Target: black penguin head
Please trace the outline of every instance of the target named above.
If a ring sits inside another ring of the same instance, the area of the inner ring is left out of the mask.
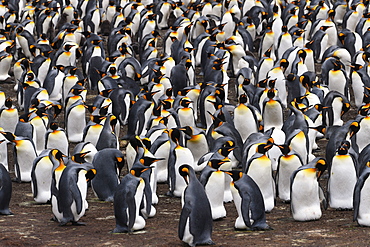
[[[122,157],[118,156],[115,157],[116,162],[119,172],[119,174],[124,166],[124,159],[122,155]]]
[[[188,108],[189,106],[192,102],[189,98],[182,98],[180,101],[180,105],[183,107]]]
[[[350,103],[346,102],[344,103],[343,103],[341,112],[341,116],[342,116],[347,112],[350,110]]]
[[[86,175],[85,173],[86,182],[88,182],[94,178],[97,172],[96,169],[89,169],[91,170],[87,170]]]
[[[5,101],[4,105],[8,108],[11,108],[13,104],[12,101],[12,99],[11,98],[7,98]]]
[[[358,132],[360,128],[359,122],[355,121],[351,123],[349,129],[348,133],[350,138]]]
[[[80,164],[86,163],[86,161],[84,157],[89,153],[92,151],[86,151],[88,152],[81,153],[77,153],[72,156],[71,159],[73,161]]]
[[[181,133],[179,129],[177,128],[171,128],[169,134],[171,139],[174,143],[179,144],[181,136]]]
[[[148,167],[142,166],[133,166],[130,171],[130,175],[131,174],[136,177],[140,177],[142,173],[143,173],[148,170],[152,168]]]
[[[315,127],[310,127],[308,128],[313,129],[324,135],[326,134],[326,126],[324,125],[320,125]]]
[[[15,138],[16,136],[10,132],[0,132],[8,141],[13,142],[15,141]]]
[[[248,96],[245,94],[241,94],[239,97],[239,103],[242,104],[248,103]]]
[[[318,158],[316,162],[315,166],[317,170],[317,174],[318,180],[327,168],[327,164],[325,159],[323,158]]]
[[[273,147],[273,143],[269,142],[267,143],[262,143],[257,146],[257,152],[263,154],[264,154]]]
[[[347,154],[350,147],[350,142],[346,140],[343,140],[341,144],[337,151],[339,155],[345,155]]]
[[[54,131],[58,129],[58,123],[54,121],[50,123],[50,129]]]
[[[271,100],[275,97],[275,91],[272,87],[271,89],[269,89],[267,93],[267,97]]]
[[[284,144],[280,145],[277,145],[277,146],[280,150],[283,155],[287,155],[291,150],[292,149],[288,146],[290,145]]]
[[[190,126],[186,126],[182,128],[179,128],[179,130],[183,131],[188,137],[188,139],[189,137],[190,139],[193,134],[193,128]]]
[[[189,183],[188,176],[190,176],[190,172],[192,171],[192,167],[187,164],[184,164],[179,167],[179,173],[184,179],[187,184]]]
[[[235,170],[231,170],[233,171],[225,171],[223,172],[229,175],[230,175],[233,180],[233,182],[235,182],[239,180],[244,174],[243,172]]]
[[[137,151],[139,147],[143,147],[143,142],[142,144],[141,139],[140,137],[136,135],[137,136],[132,136],[129,141],[132,147]]]
[[[59,161],[63,161],[63,158],[67,156],[63,154],[60,150],[56,149],[52,149],[51,152],[54,157]]]
[[[147,167],[149,167],[154,163],[161,160],[164,160],[164,158],[157,158],[153,157],[143,156],[143,157],[139,159],[139,162],[143,165]]]
[[[229,160],[226,156],[224,159],[217,159],[219,158],[209,160],[207,165],[213,168],[218,170],[222,164],[226,163],[230,161],[230,158]]]

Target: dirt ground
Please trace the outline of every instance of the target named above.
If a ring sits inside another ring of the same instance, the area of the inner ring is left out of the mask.
[[[178,239],[177,230],[181,207],[180,199],[164,196],[168,189],[166,184],[158,185],[159,204],[155,206],[157,211],[155,217],[148,219],[144,230],[128,234],[110,234],[115,226],[113,207],[112,203],[98,201],[90,187],[88,195],[89,209],[80,221],[85,222],[87,226],[74,226],[70,225],[61,227],[55,222],[51,221],[52,216],[51,205],[38,205],[33,201],[30,183],[13,183],[13,192],[10,207],[14,215],[6,216],[0,216],[0,246],[49,246],[68,245],[91,246],[186,246]],[[353,211],[338,211],[330,209],[324,210],[322,218],[318,221],[304,222],[295,222],[290,213],[290,206],[278,200],[274,209],[267,216],[267,222],[275,230],[267,231],[234,231],[234,224],[237,214],[233,203],[226,203],[227,217],[221,220],[214,221],[212,238],[217,246],[245,246],[249,245],[266,246],[353,246],[368,245],[370,234],[369,228],[359,227],[352,220]],[[15,97],[12,84],[3,84],[2,88],[8,96]],[[325,147],[325,140],[319,142],[321,150],[316,156],[323,156]],[[355,115],[355,111],[351,109],[350,117]],[[13,159],[10,151],[10,168]],[[14,171],[10,174],[14,178]],[[321,182],[325,187],[325,181]]]

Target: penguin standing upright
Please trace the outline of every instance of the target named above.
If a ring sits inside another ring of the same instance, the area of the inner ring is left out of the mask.
[[[96,175],[92,181],[91,184],[94,192],[99,199],[105,201],[113,201],[115,191],[119,183],[119,176],[120,172],[124,165],[123,154],[119,150],[112,148],[108,148],[101,150],[95,155],[92,163],[96,171]]]
[[[288,145],[284,144],[278,146],[281,151],[282,155],[278,158],[277,162],[276,185],[276,191],[277,197],[286,202],[290,202],[290,178],[294,171],[304,164],[303,163],[301,158],[298,153],[294,152]]]
[[[370,162],[366,162],[365,168],[364,168],[357,181],[355,187],[353,201],[353,205],[354,211],[353,220],[357,222],[359,226],[370,226],[370,220],[369,193],[369,181],[368,183],[370,172]]]
[[[58,126],[57,122],[51,122],[50,125],[49,129],[45,136],[45,149],[56,149],[60,150],[63,154],[68,155],[69,153],[69,146],[68,139],[66,133],[63,128],[58,127]]]
[[[325,159],[321,158],[316,158],[306,165],[302,166],[295,171],[292,175],[290,180],[291,182],[291,210],[294,220],[299,221],[306,221],[317,220],[321,217],[322,213],[320,203],[323,199],[324,205],[326,208],[326,203],[324,195],[322,189],[319,184],[318,180],[326,168],[326,163]]]
[[[182,210],[181,212],[178,230],[178,235],[181,240],[191,246],[208,244],[209,245],[214,244],[211,239],[212,229],[212,217],[210,204],[203,187],[198,180],[192,167],[185,164],[179,167],[179,174],[185,179],[187,186],[182,196]]]
[[[66,166],[63,170],[60,176],[59,181],[53,180],[52,185],[52,210],[55,217],[62,227],[71,221],[73,225],[83,225],[85,224],[77,221],[84,215],[87,206],[85,202],[86,200],[87,186],[87,182],[93,178],[96,173],[95,169],[93,169],[92,165],[87,163],[81,164],[72,163]]]
[[[38,203],[45,203],[50,202],[51,198],[51,189],[53,169],[54,170],[62,164],[60,163],[64,164],[63,158],[65,155],[56,149],[49,149],[44,151],[33,161],[33,165],[31,175],[32,180],[31,181],[31,186],[33,194],[34,200]]]
[[[356,174],[357,160],[355,156],[349,152],[350,144],[348,141],[343,141],[337,151],[334,157],[329,168],[328,189],[327,187],[329,207],[337,209],[353,209],[353,196],[355,185],[357,181],[357,172]]]
[[[261,118],[260,112],[253,106],[247,103],[248,99],[248,98],[246,94],[242,94],[239,98],[239,103],[234,109],[234,117],[233,119],[235,128],[237,129],[240,134],[241,137],[243,142],[245,142],[247,138],[248,138],[250,134],[258,132],[259,128],[259,121]],[[250,124],[245,124],[247,120]]]
[[[10,176],[8,172],[4,166],[0,162],[0,210],[0,214],[3,215],[8,215],[12,214],[12,213],[9,208],[9,204],[11,199],[12,189],[12,184]]]
[[[187,127],[180,129],[184,131],[185,135],[185,146],[190,149],[193,155],[194,159],[194,164],[197,164],[199,160],[205,153],[209,152],[209,146],[207,142],[206,133],[202,130],[198,128],[194,127],[186,126]],[[197,171],[198,171],[195,166],[194,168],[196,172]]]
[[[7,98],[5,101],[5,105],[0,108],[0,125],[4,130],[9,132],[14,133],[16,126],[18,122],[18,112],[17,108],[14,107],[11,98]]]
[[[19,136],[18,137],[13,134],[9,132],[0,132],[8,141],[12,142],[14,146],[15,162],[15,170],[16,180],[19,182],[30,182],[31,178],[32,162],[37,156],[35,147],[31,139]]]
[[[225,187],[225,173],[220,170],[220,166],[226,162],[230,160],[226,158],[222,159],[216,157],[208,161],[208,165],[204,168],[199,179],[201,183],[204,187],[210,204],[211,205],[212,219],[215,220],[226,217],[226,210],[223,203]]]
[[[168,162],[168,171],[169,193],[172,196],[181,197],[186,185],[185,181],[181,178],[180,174],[178,173],[180,165],[184,164],[186,162],[193,167],[194,158],[189,148],[187,148],[181,145],[181,134],[179,129],[173,128],[170,132],[170,136],[172,141],[171,145],[170,154]]]
[[[127,175],[123,178],[118,186],[114,195],[114,210],[116,222],[116,226],[112,233],[130,232],[143,229],[145,226],[145,219],[139,214],[144,192],[145,183],[144,179],[140,177],[142,173],[151,168],[143,166],[133,167]]]
[[[71,142],[81,142],[83,139],[83,131],[86,125],[86,118],[85,120],[86,109],[84,103],[80,98],[79,100],[72,104],[70,107],[66,108],[65,121],[65,123],[68,139]]]
[[[270,212],[274,208],[275,204],[275,183],[272,176],[272,163],[270,159],[266,155],[266,153],[272,146],[271,142],[267,144],[259,144],[257,147],[257,151],[247,162],[246,167],[243,167],[244,172],[252,178],[256,183],[260,189],[264,199],[265,208],[266,212]]]
[[[235,229],[242,230],[249,228],[253,230],[271,230],[272,228],[266,223],[265,210],[264,202],[262,194],[258,186],[251,177],[241,172],[237,171],[228,171],[227,174],[231,176],[233,180],[230,184],[231,189],[235,206],[238,213],[238,217],[236,220],[234,225]]]

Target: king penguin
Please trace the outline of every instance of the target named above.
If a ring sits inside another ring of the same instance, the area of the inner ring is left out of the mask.
[[[12,189],[12,184],[10,176],[6,168],[0,162],[0,210],[0,214],[3,215],[11,215],[12,213],[9,208],[9,204],[11,199]]]
[[[328,171],[329,172],[328,185],[327,187],[329,207],[337,209],[353,209],[353,196],[355,185],[357,181],[357,174],[356,170],[357,164],[357,160],[355,156],[349,152],[350,142],[346,141],[343,141],[337,151],[335,156],[334,156]]]
[[[281,151],[281,155],[277,161],[277,171],[275,180],[276,182],[276,191],[277,197],[279,197],[282,201],[286,202],[290,202],[290,178],[294,171],[298,169],[298,168],[304,164],[299,154],[294,151],[287,145],[283,144],[278,146]]]
[[[56,220],[59,222],[60,226],[63,226],[72,221],[72,225],[84,225],[84,223],[77,221],[85,214],[86,206],[86,202],[87,184],[95,175],[97,170],[93,169],[91,164],[87,163],[83,164],[73,163],[66,166],[63,170],[57,184],[55,180],[52,184],[52,210]]]
[[[141,175],[144,172],[150,168],[146,167],[142,165],[143,166],[134,167],[130,171],[130,173],[123,177],[123,178],[118,186],[114,195],[114,210],[116,222],[116,228],[111,232],[116,233],[131,232],[136,230],[140,230],[144,228],[146,223],[144,218],[139,214],[144,192],[145,182]]]
[[[33,194],[34,199],[36,203],[46,203],[50,202],[51,198],[51,192],[52,176],[53,172],[61,163],[64,164],[63,158],[65,155],[57,149],[47,149],[42,152],[33,162],[32,170],[31,175],[32,180],[31,181],[31,186]]]
[[[191,246],[202,245],[206,244],[210,245],[214,244],[211,238],[213,224],[210,204],[203,187],[198,180],[192,167],[183,163],[179,168],[178,172],[186,182],[187,185],[182,196],[182,210],[181,212],[178,230],[178,235],[181,240]]]
[[[95,194],[100,200],[105,201],[113,201],[114,196],[114,192],[115,192],[119,183],[119,175],[124,165],[124,159],[122,152],[116,149],[112,148],[108,148],[101,150],[95,155],[92,163],[96,171],[96,175],[92,181],[91,185]]]
[[[12,142],[14,146],[15,162],[15,170],[16,180],[19,182],[30,182],[31,180],[32,161],[37,157],[36,150],[32,140],[19,136],[18,137],[13,134],[9,132],[0,132],[8,141]]]
[[[230,185],[233,197],[234,202],[238,215],[234,225],[235,229],[240,230],[250,229],[255,230],[269,230],[273,229],[266,223],[265,209],[263,197],[261,192],[258,186],[251,177],[239,171],[233,171],[225,172],[231,176],[233,180]]]
[[[291,212],[294,220],[299,221],[307,221],[318,220],[322,215],[320,204],[322,200],[324,203],[324,207],[326,207],[326,201],[322,189],[319,184],[318,180],[326,168],[326,163],[325,159],[321,158],[316,158],[306,165],[300,167],[292,173],[290,181],[291,185],[291,199],[290,197],[291,205]]]
[[[270,159],[266,155],[266,153],[272,146],[271,142],[267,144],[263,143],[257,146],[257,151],[247,162],[246,167],[242,170],[248,175],[255,181],[260,189],[264,199],[265,207],[265,212],[270,212],[274,208],[275,204],[275,183],[273,179],[272,172],[272,163]]]
[[[356,183],[354,192],[353,203],[354,212],[353,216],[353,220],[357,222],[359,226],[370,226],[370,214],[369,199],[368,201],[370,188],[369,186],[370,164],[370,162],[367,162],[364,169],[360,175]]]
[[[225,173],[220,170],[220,166],[224,163],[229,161],[229,158],[221,159],[224,157],[218,157],[216,156],[209,160],[207,165],[203,170],[199,179],[201,183],[204,187],[210,204],[211,205],[212,219],[215,220],[226,217],[226,210],[223,203],[225,187]]]

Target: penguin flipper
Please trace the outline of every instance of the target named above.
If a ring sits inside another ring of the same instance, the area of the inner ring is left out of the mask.
[[[143,174],[142,175],[143,180],[144,178],[145,184],[144,191],[144,195],[146,202],[146,217],[149,216],[150,212],[151,212],[152,198],[152,191],[150,185],[150,178],[152,170],[148,170]]]
[[[319,196],[320,200],[323,204],[324,209],[326,210],[328,206],[327,200],[323,191],[322,187],[319,185]]]
[[[79,191],[77,184],[76,186],[72,185],[71,187],[70,185],[71,194],[72,192],[72,197],[76,204],[77,214],[80,214],[82,210],[83,204],[83,203],[80,190]]]
[[[242,212],[242,216],[244,223],[247,227],[251,228],[252,226],[249,215],[250,208],[251,202],[251,198],[249,194],[245,191],[239,191],[239,193],[241,193],[242,200],[241,204]]]
[[[33,197],[36,198],[38,194],[38,190],[37,181],[35,175],[35,162],[31,172],[31,178],[33,190]],[[0,188],[2,187],[1,180],[0,182]]]
[[[365,180],[369,177],[370,173],[368,172],[364,172],[363,175],[361,175],[356,183],[353,198],[353,208],[354,212],[353,217],[353,221],[356,221],[358,217],[359,211],[360,202],[361,198],[361,191],[364,185]]]
[[[182,240],[184,236],[185,229],[188,218],[189,219],[191,211],[190,205],[189,204],[185,204],[182,209],[179,221],[178,234],[179,238]]]
[[[135,202],[135,195],[133,191],[132,192],[132,188],[131,190],[127,191],[127,200],[126,200],[128,208],[128,231],[131,232],[135,222],[136,207]],[[138,184],[137,183],[135,188],[137,188]],[[136,193],[136,190],[135,191]]]

